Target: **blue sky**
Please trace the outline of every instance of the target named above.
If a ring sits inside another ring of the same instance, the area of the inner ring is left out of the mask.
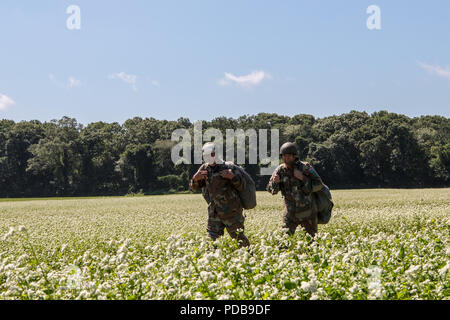
[[[370,112],[386,110],[411,116],[428,115],[450,115],[450,2],[446,0],[416,1],[398,0],[394,1],[364,0],[327,1],[193,0],[189,1],[109,0],[35,1],[1,0],[0,8],[0,119],[49,121],[64,116],[74,117],[85,125],[93,121],[122,122],[135,116],[172,120],[187,116],[192,121],[201,119],[208,120],[220,116],[234,117],[262,112],[274,112],[290,116],[305,113],[320,117],[357,110]],[[69,30],[65,23],[70,16],[65,10],[71,5],[78,5],[81,11],[81,30]],[[369,16],[366,11],[370,5],[377,5],[381,11],[381,30],[369,30],[365,24]]]

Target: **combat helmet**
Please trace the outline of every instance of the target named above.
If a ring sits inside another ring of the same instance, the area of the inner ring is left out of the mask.
[[[283,144],[280,149],[280,153],[281,155],[286,154],[292,154],[297,157],[298,157],[298,152],[297,148],[295,144],[291,142],[287,142]]]

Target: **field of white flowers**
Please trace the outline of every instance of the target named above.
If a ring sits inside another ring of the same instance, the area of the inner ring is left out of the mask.
[[[345,190],[332,192],[335,204],[334,214],[329,224],[319,226],[319,232],[314,242],[299,228],[293,237],[285,236],[281,230],[282,197],[262,192],[258,193],[258,207],[246,212],[246,233],[252,244],[249,249],[238,249],[236,243],[227,235],[213,243],[206,238],[207,206],[201,195],[178,195],[135,197],[112,197],[89,199],[10,201],[0,201],[0,299],[450,299],[450,248],[449,243],[450,189],[400,190],[380,190]]]

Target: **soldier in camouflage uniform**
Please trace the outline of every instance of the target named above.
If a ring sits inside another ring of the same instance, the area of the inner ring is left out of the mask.
[[[300,225],[305,229],[307,233],[314,237],[318,229],[318,224],[317,205],[312,193],[320,190],[323,187],[321,178],[309,163],[299,161],[297,151],[295,144],[287,142],[280,149],[284,163],[277,167],[272,176],[267,186],[267,191],[274,195],[281,190],[284,200],[284,208],[283,217],[284,227],[289,235],[293,235],[298,225]]]
[[[231,237],[238,240],[240,246],[246,247],[250,245],[249,241],[243,232],[244,228],[244,220],[243,209],[238,192],[244,188],[245,182],[244,178],[237,168],[226,165],[223,160],[218,158],[215,152],[215,145],[212,143],[206,143],[203,148],[204,163],[190,181],[190,188],[194,191],[202,190],[203,195],[208,204],[208,219],[207,228],[208,236],[214,240],[223,235],[225,227]]]

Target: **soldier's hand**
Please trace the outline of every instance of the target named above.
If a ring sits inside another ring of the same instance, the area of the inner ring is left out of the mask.
[[[294,176],[298,179],[302,181],[303,181],[304,177],[303,173],[299,170],[298,169],[294,169]]]
[[[278,184],[280,181],[280,177],[278,174],[274,176],[273,181],[274,182]]]
[[[234,178],[234,174],[231,169],[226,169],[228,170],[223,170],[220,172],[221,178],[222,176],[225,180],[226,179],[230,180]]]
[[[205,180],[207,177],[208,171],[206,170],[202,170],[200,171],[196,171],[198,172],[194,175],[193,179],[196,183],[198,181]]]

